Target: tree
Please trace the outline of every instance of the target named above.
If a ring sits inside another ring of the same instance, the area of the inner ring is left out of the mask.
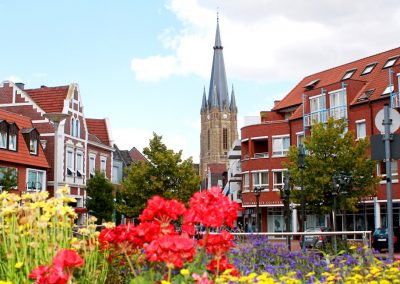
[[[98,219],[96,224],[100,224],[104,221],[112,221],[112,217],[114,208],[113,186],[111,182],[107,179],[103,173],[96,171],[94,176],[88,180],[86,188],[86,192],[88,197],[86,199],[86,206],[90,214],[95,216]]]
[[[304,183],[304,192],[297,190],[292,190],[292,196],[295,202],[300,205],[303,193],[307,208],[316,213],[324,214],[332,212],[334,200],[336,198],[338,209],[355,211],[357,203],[364,197],[375,194],[378,180],[374,175],[374,170],[376,166],[375,162],[371,160],[367,152],[370,142],[366,139],[355,140],[352,132],[346,132],[346,123],[342,120],[333,120],[331,117],[326,124],[321,123],[313,125],[311,131],[311,135],[305,139],[304,144],[307,151],[305,159],[305,167],[303,171]],[[288,153],[289,163],[284,165],[289,169],[292,182],[298,189],[301,185],[300,172],[297,165],[298,155],[297,148],[292,146]],[[351,176],[350,183],[342,192],[338,192],[338,188],[333,181],[333,176],[340,174],[347,176]]]
[[[123,202],[117,205],[117,210],[129,217],[137,217],[146,206],[147,200],[156,194],[168,199],[174,198],[186,204],[194,192],[199,188],[200,182],[200,178],[196,173],[191,158],[182,161],[182,151],[175,153],[173,150],[167,149],[166,145],[162,143],[162,137],[153,132],[153,137],[150,141],[149,146],[144,148],[143,153],[149,161],[147,162],[140,161],[131,164],[130,168],[126,169],[126,177],[121,185],[123,189],[122,194]]]
[[[0,171],[0,188],[1,186],[2,190],[9,191],[17,186],[18,181],[17,174],[17,169],[13,168],[1,168]]]

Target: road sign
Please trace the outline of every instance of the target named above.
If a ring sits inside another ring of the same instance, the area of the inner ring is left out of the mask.
[[[394,133],[400,126],[400,115],[398,111],[394,109],[390,108],[389,109],[389,116],[392,121],[390,125],[390,133]],[[384,109],[382,109],[376,114],[375,119],[375,125],[379,131],[383,134],[385,131],[385,126],[383,125],[384,117]]]

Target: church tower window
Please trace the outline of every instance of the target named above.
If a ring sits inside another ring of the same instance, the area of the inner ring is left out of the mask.
[[[223,149],[226,150],[228,149],[228,132],[227,128],[223,128]]]

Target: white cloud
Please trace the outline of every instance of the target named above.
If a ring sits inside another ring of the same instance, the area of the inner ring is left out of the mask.
[[[14,82],[14,83],[23,82],[23,79],[22,81],[21,77],[13,75],[10,75],[10,76],[6,78],[6,80]]]
[[[352,1],[342,0],[329,1],[311,0],[298,1],[288,0],[277,1],[269,0],[205,0],[201,1],[191,0],[170,0],[166,8],[173,12],[182,23],[182,28],[178,30],[168,29],[158,38],[169,52],[169,56],[151,55],[145,58],[133,58],[132,68],[138,80],[155,80],[166,79],[173,75],[196,74],[208,79],[214,37],[215,33],[216,7],[220,7],[220,26],[226,66],[230,77],[247,80],[266,81],[280,80],[289,78],[293,80],[324,69],[398,46],[398,41],[394,35],[400,33],[400,23],[398,19],[400,7],[395,0],[380,1],[368,0],[356,0]]]

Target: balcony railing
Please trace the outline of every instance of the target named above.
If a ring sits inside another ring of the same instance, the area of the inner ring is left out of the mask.
[[[254,158],[268,158],[269,154],[268,156],[268,152],[263,152],[261,153],[254,153]]]
[[[328,118],[331,117],[335,119],[347,118],[347,105],[343,105],[343,106],[334,107],[329,109],[325,109],[309,113],[304,115],[304,126],[308,127],[314,124],[319,123],[326,123]]]

